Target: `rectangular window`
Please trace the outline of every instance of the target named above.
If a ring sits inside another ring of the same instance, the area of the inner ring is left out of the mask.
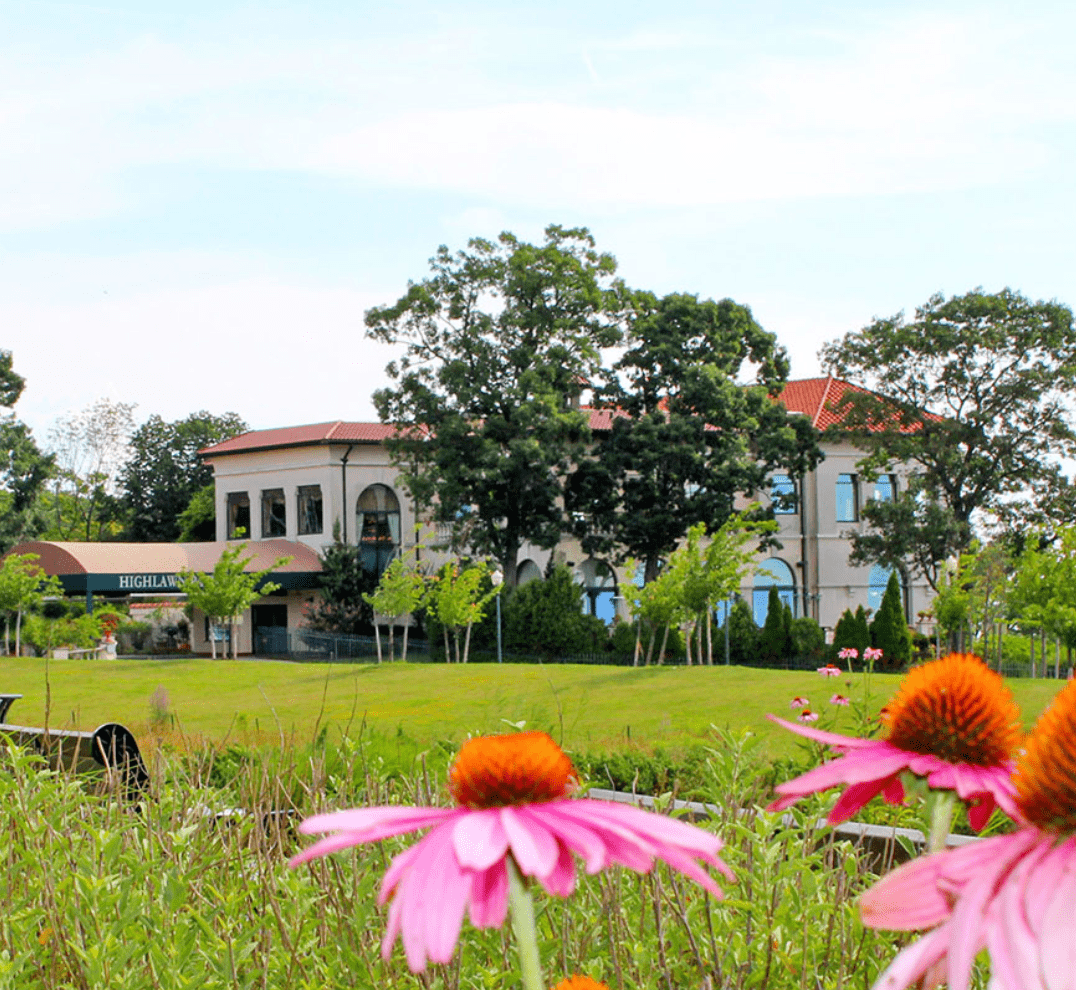
[[[303,535],[310,534],[319,534],[323,532],[323,511],[321,490],[319,484],[310,486],[299,486],[298,491],[298,533]]]
[[[878,477],[876,481],[873,496],[874,500],[881,502],[890,502],[894,501],[896,493],[896,479],[894,475],[890,474],[883,474]]]
[[[227,539],[244,539],[250,537],[250,501],[248,493],[244,492],[227,494]]]
[[[794,514],[797,512],[797,505],[795,484],[787,474],[775,474],[772,481],[771,496],[774,515]]]
[[[286,507],[283,489],[262,490],[262,538],[281,537],[286,536]]]
[[[858,480],[856,475],[843,473],[838,476],[836,487],[836,522],[858,522]]]

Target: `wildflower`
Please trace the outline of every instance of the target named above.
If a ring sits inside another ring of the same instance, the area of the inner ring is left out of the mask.
[[[780,797],[767,808],[771,811],[784,810],[806,795],[843,784],[848,785],[829,815],[828,824],[842,823],[880,793],[888,803],[903,803],[904,791],[900,776],[906,770],[926,779],[931,788],[954,791],[967,804],[970,824],[978,831],[984,827],[996,805],[1011,815],[1014,809],[1014,787],[1010,777],[1014,752],[1021,739],[1018,710],[1002,678],[972,654],[953,654],[911,670],[880,716],[889,733],[886,739],[861,739],[795,725],[771,715],[767,717],[789,730],[834,748],[839,757],[775,788]]]
[[[1017,831],[911,861],[885,877],[861,897],[863,923],[872,927],[906,931],[936,927],[900,953],[878,981],[875,987],[896,990],[927,976],[928,986],[946,980],[951,990],[967,990],[973,959],[985,947],[991,956],[991,987],[1000,990],[1063,990],[1072,986],[1076,963],[1076,746],[1076,682],[1069,682],[1039,720],[1015,766]]]
[[[809,701],[807,698],[800,696],[795,696],[788,705],[792,710],[805,708],[809,705]]]
[[[858,658],[858,650],[855,648],[847,647],[841,649],[838,653],[838,658],[848,660],[853,660]]]
[[[838,706],[848,706],[850,703],[850,699],[846,696],[839,693],[836,693],[830,697],[830,704]]]
[[[817,721],[819,717],[818,713],[813,712],[808,708],[803,708],[797,718],[798,721],[802,723],[807,723]]]
[[[829,677],[835,677],[840,676],[842,672],[839,667],[831,664],[826,664],[826,665],[817,669],[817,672],[821,675]]]
[[[471,739],[461,748],[448,777],[455,808],[386,806],[354,809],[313,816],[299,826],[303,833],[332,833],[292,858],[292,866],[338,850],[430,827],[424,838],[394,858],[381,883],[379,904],[392,900],[381,953],[387,958],[400,933],[410,970],[421,972],[428,961],[447,962],[453,954],[466,909],[475,928],[501,927],[507,915],[510,868],[538,881],[549,894],[568,897],[575,887],[574,853],[583,859],[587,873],[593,874],[615,863],[646,873],[659,858],[718,897],[722,894],[714,881],[696,860],[710,864],[731,880],[731,871],[718,856],[722,840],[694,826],[624,804],[589,799],[569,800],[575,772],[569,759],[545,732],[529,732]]]
[[[881,649],[866,647],[863,653],[863,659],[867,661],[872,661],[881,660],[884,654]]]
[[[552,990],[610,990],[606,985],[586,976],[575,975],[558,983]]]

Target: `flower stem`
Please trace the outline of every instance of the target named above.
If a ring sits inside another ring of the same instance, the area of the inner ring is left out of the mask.
[[[956,797],[952,791],[935,791],[932,796],[931,829],[928,844],[928,854],[945,850],[955,809]]]
[[[537,931],[532,895],[526,886],[512,857],[508,856],[506,860],[509,885],[509,905],[516,939],[524,990],[545,990],[542,978],[540,961],[538,952]]]

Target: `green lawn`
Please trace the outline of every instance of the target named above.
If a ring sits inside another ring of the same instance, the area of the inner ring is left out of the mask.
[[[149,733],[150,699],[159,686],[165,688],[178,727],[188,737],[276,739],[280,730],[298,743],[311,740],[319,723],[342,727],[365,719],[369,728],[389,737],[401,730],[422,745],[442,739],[460,741],[469,733],[504,731],[506,720],[548,730],[568,748],[585,750],[632,744],[678,746],[703,738],[711,724],[762,733],[772,756],[792,750],[794,739],[764,720],[767,712],[788,716],[791,697],[802,694],[825,714],[833,691],[854,695],[861,690],[859,676],[827,679],[815,673],[774,671],[737,667],[653,667],[640,669],[574,665],[320,665],[262,661],[220,661],[186,658],[124,661],[49,661],[50,726],[90,729],[105,721],[122,721],[141,739]],[[0,658],[0,692],[24,694],[9,714],[11,722],[44,725],[46,701],[46,664],[40,659]],[[1060,686],[1057,681],[1011,681],[1029,728]],[[874,675],[874,693],[878,707],[893,693],[899,677]],[[851,715],[843,709],[835,730],[851,729]]]

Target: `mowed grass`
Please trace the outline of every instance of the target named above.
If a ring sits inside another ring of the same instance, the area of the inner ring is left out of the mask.
[[[861,698],[862,675],[824,678],[813,672],[789,672],[725,666],[624,668],[582,665],[446,664],[321,665],[263,661],[215,661],[199,658],[97,661],[0,658],[0,692],[23,694],[7,718],[16,724],[45,725],[47,709],[49,727],[91,729],[108,720],[126,724],[141,741],[151,736],[151,698],[160,687],[166,694],[174,735],[196,744],[226,741],[307,743],[322,726],[356,735],[364,721],[367,731],[389,737],[403,733],[423,747],[443,740],[458,743],[469,734],[506,731],[508,721],[548,731],[568,749],[594,751],[628,746],[677,748],[707,739],[711,725],[759,733],[769,756],[791,754],[798,741],[766,720],[767,712],[790,717],[789,700],[798,694],[807,697],[816,711],[837,716],[835,731],[853,731],[851,711],[831,708],[827,701],[835,691]],[[1028,729],[1062,685],[1057,681],[1011,680]],[[896,690],[898,675],[875,675],[872,680],[874,707],[879,708]]]

